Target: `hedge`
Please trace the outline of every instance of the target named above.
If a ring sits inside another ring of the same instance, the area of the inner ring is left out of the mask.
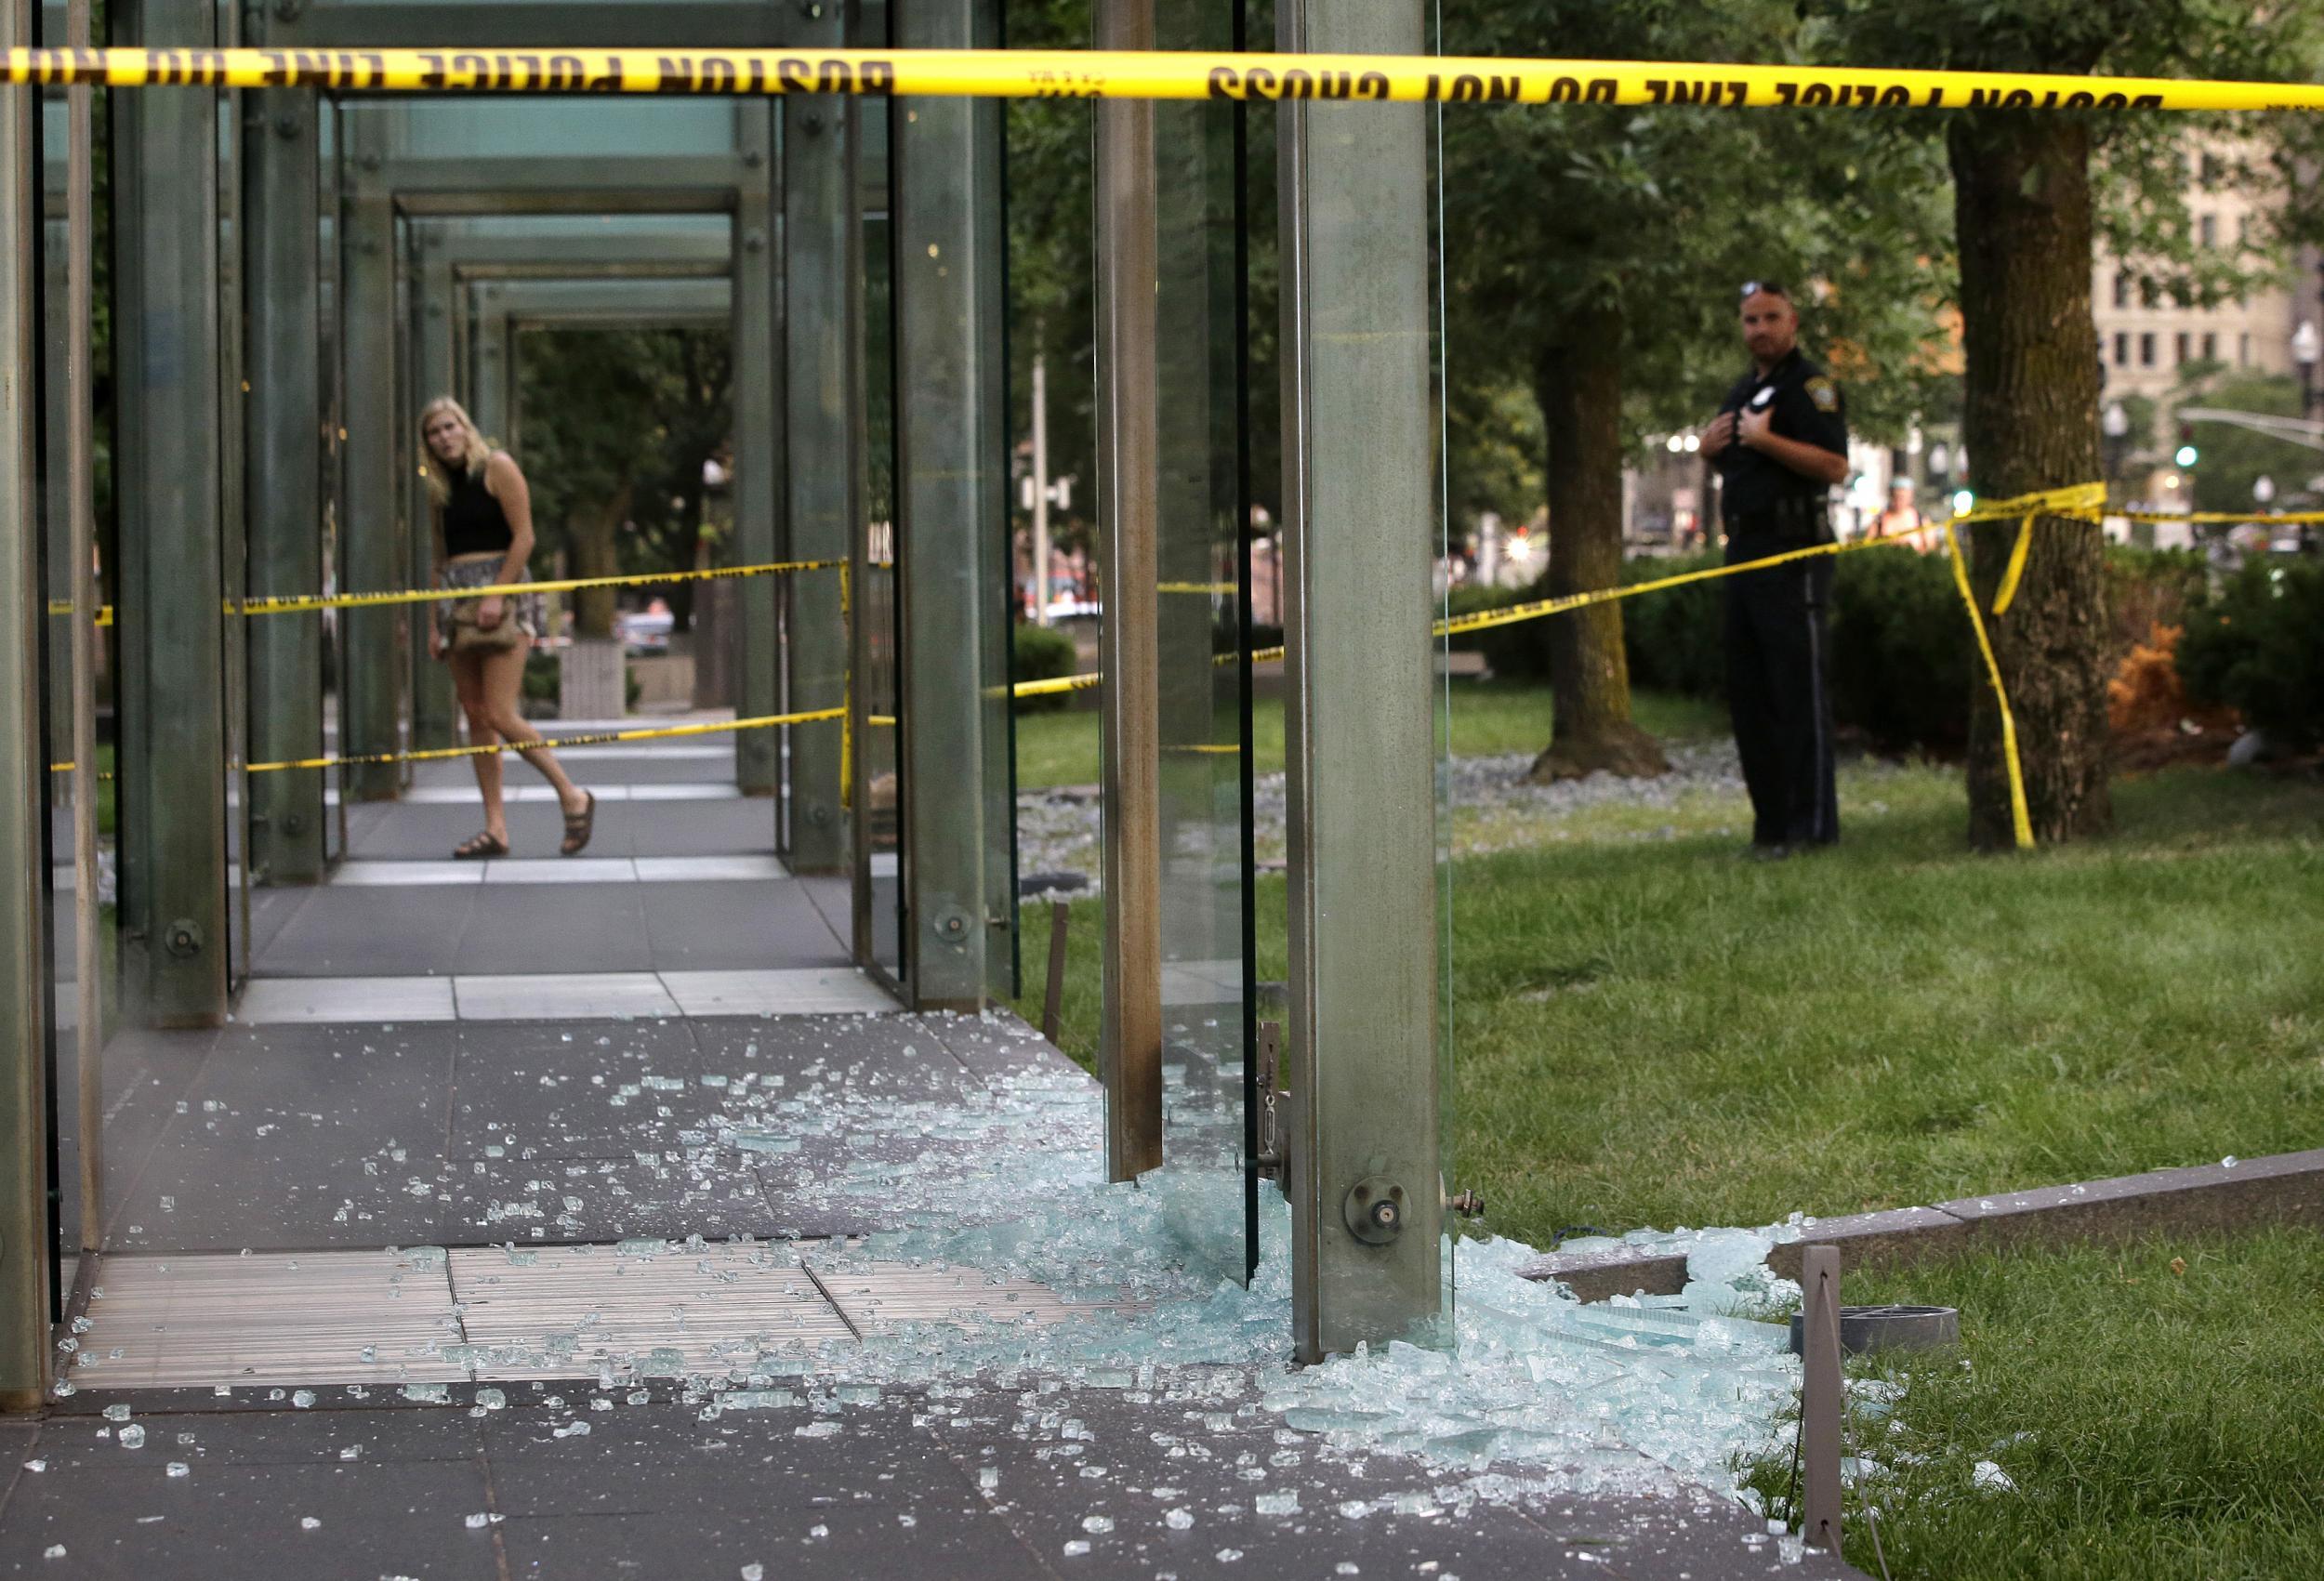
[[[2304,751],[2324,742],[2324,565],[2314,560],[2271,557],[2249,561],[2220,591],[2187,611],[2176,652],[2177,671],[2196,702],[2233,706],[2277,746]]]
[[[1971,686],[1980,671],[1948,556],[1898,549],[1837,557],[1830,624],[1835,721],[1880,750],[1957,754],[1965,746]],[[1724,695],[1723,588],[1711,579],[1622,601],[1626,652],[1633,688],[1716,699]],[[2106,572],[2115,636],[2122,652],[2156,620],[2170,621],[2201,593],[2202,558],[2186,552],[2110,549]],[[1481,651],[1495,676],[1519,681],[1547,683],[1546,623],[1532,621],[1455,638],[1454,647]],[[1547,598],[1546,586],[1541,582],[1521,588],[1455,588],[1449,600],[1455,615]],[[1722,557],[1710,551],[1688,556],[1631,560],[1622,568],[1628,585],[1715,566]]]
[[[1072,637],[1056,628],[1027,623],[1017,623],[1012,629],[1011,680],[1019,682],[1057,679],[1076,673],[1079,657]],[[1012,699],[1013,710],[1020,713],[1062,710],[1070,705],[1071,693],[1058,693]]]

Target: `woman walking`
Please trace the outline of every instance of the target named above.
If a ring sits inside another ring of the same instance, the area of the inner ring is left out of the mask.
[[[524,581],[535,539],[526,482],[512,456],[492,448],[457,401],[445,395],[429,402],[419,418],[435,519],[438,588],[468,588]],[[555,787],[564,818],[561,855],[573,856],[586,848],[592,837],[595,797],[574,784],[537,731],[521,716],[519,699],[526,656],[543,626],[542,602],[536,593],[447,600],[437,605],[430,643],[432,655],[448,662],[474,747],[509,743]],[[471,759],[482,797],[486,827],[453,850],[457,860],[508,857],[510,848],[504,807],[502,760],[498,753],[477,753]]]

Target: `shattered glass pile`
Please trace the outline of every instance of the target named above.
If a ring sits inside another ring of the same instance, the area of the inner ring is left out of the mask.
[[[828,1284],[854,1264],[902,1265],[1040,1285],[1093,1309],[1075,1323],[905,1322],[872,1326],[860,1348],[835,1349],[815,1369],[821,1377],[918,1384],[978,1374],[1037,1373],[1099,1386],[1178,1390],[1171,1368],[1248,1368],[1266,1411],[1339,1454],[1402,1451],[1475,1474],[1494,1468],[1525,1484],[1582,1490],[1663,1485],[1679,1479],[1726,1487],[1734,1456],[1766,1443],[1776,1411],[1794,1395],[1798,1373],[1781,1328],[1722,1315],[1780,1296],[1761,1262],[1768,1242],[1742,1232],[1706,1241],[1689,1297],[1585,1306],[1519,1273],[1538,1253],[1508,1239],[1463,1242],[1453,1350],[1402,1344],[1306,1369],[1289,1370],[1288,1208],[1272,1190],[1263,1194],[1261,1269],[1249,1290],[1207,1272],[1233,1261],[1241,1212],[1234,1176],[1208,1167],[1166,1168],[1132,1185],[1103,1181],[1099,1090],[1079,1072],[1028,1061],[997,1080],[984,1100],[923,1101],[831,1089],[733,1087],[720,1140],[746,1152],[797,1148],[805,1138],[875,1139],[870,1153],[814,1186],[840,1203],[855,1196],[893,1227],[809,1260]],[[991,1038],[1032,1040],[1017,1022],[994,1019]]]
[[[363,1377],[419,1403],[456,1403],[462,1380],[555,1390],[559,1436],[588,1433],[591,1415],[676,1394],[711,1421],[730,1413],[801,1409],[817,1415],[799,1430],[833,1433],[851,1407],[909,1397],[937,1416],[953,1391],[1010,1390],[1028,1403],[1023,1431],[1070,1440],[1047,1394],[1116,1390],[1123,1403],[1274,1433],[1273,1466],[1360,1468],[1367,1456],[1411,1456],[1431,1476],[1417,1498],[1433,1511],[1554,1493],[1731,1492],[1736,1457],[1765,1448],[1799,1379],[1782,1328],[1736,1317],[1780,1295],[1762,1263],[1770,1237],[1738,1231],[1694,1233],[1688,1294],[1585,1305],[1521,1273],[1539,1254],[1507,1239],[1461,1242],[1449,1349],[1403,1343],[1293,1370],[1287,1206],[1264,1191],[1261,1269],[1248,1290],[1219,1271],[1241,1265],[1238,1173],[1214,1158],[1188,1160],[1128,1185],[1103,1182],[1099,1087],[1013,1018],[821,1018],[787,1032],[778,1059],[746,1027],[709,1062],[680,1065],[612,1034],[510,1074],[542,1096],[531,1116],[478,1113],[486,1158],[521,1194],[487,1202],[497,1245],[414,1249],[347,1272],[348,1371],[310,1375],[310,1382]],[[755,1176],[770,1198],[877,1229],[799,1240],[686,1237],[578,1245],[626,1178],[680,1204],[711,1201]],[[129,1292],[126,1265],[107,1263],[122,1319],[235,1269],[310,1281],[299,1257],[162,1256],[142,1293]],[[601,1164],[531,1158],[531,1145],[587,1134],[663,1140],[622,1176]],[[366,1179],[381,1195],[444,1192],[469,1165],[452,1162],[436,1179],[400,1172],[391,1148]],[[135,1362],[109,1347],[79,1359],[100,1371]],[[1299,1497],[1289,1478],[1252,1491],[1276,1503]],[[366,1290],[376,1285],[403,1311],[401,1327]],[[506,1402],[496,1388],[475,1396],[479,1413]]]

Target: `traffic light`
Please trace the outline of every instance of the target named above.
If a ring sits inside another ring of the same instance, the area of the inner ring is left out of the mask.
[[[2175,465],[2183,469],[2194,468],[2199,461],[2199,452],[2194,441],[2194,432],[2192,424],[2183,422],[2179,426],[2179,444],[2173,457]]]

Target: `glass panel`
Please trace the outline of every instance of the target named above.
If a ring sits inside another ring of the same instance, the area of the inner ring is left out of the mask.
[[[391,157],[460,159],[538,158],[562,161],[612,157],[630,159],[725,153],[735,148],[735,112],[733,104],[720,100],[644,99],[613,103],[601,99],[571,101],[488,99],[471,97],[376,107],[388,116],[388,149]]]
[[[889,119],[886,106],[864,105],[851,122],[858,139],[858,180],[863,204],[863,379],[865,419],[862,544],[851,617],[857,628],[855,688],[864,726],[856,734],[859,840],[857,948],[896,982],[905,979],[905,889],[902,881],[900,613],[895,596],[893,532],[896,467],[893,266],[890,216]]]
[[[250,784],[240,766],[248,761],[247,638],[240,621],[229,618],[220,628],[224,758],[218,769],[225,778],[228,966],[230,994],[248,976],[251,958],[250,840]],[[247,587],[247,540],[243,467],[233,462],[244,456],[243,313],[224,310],[219,315],[219,364],[217,371],[221,456],[231,459],[220,468],[219,536],[219,587],[230,591]],[[243,184],[237,135],[238,96],[223,95],[217,105],[219,138],[219,301],[237,305],[244,299],[244,281],[239,270],[243,227],[241,205]]]
[[[341,465],[344,415],[339,339],[341,333],[338,202],[338,163],[333,151],[338,126],[336,115],[319,114],[321,242],[318,250],[318,387],[322,409],[322,590],[328,595],[339,588],[339,530],[343,516]],[[337,755],[339,709],[339,613],[325,609],[313,617],[320,622],[323,661],[324,739],[325,755]],[[323,850],[326,872],[345,854],[348,811],[339,771],[326,772]]]
[[[1438,679],[1434,690],[1435,796],[1437,867],[1435,938],[1438,1010],[1435,1100],[1440,1181],[1446,1200],[1461,1189],[1455,1156],[1457,1134],[1454,1018],[1455,963],[1452,952],[1453,859],[1449,638],[1438,637],[1432,645]],[[1435,576],[1433,615],[1440,621],[1448,614],[1452,537],[1444,427],[1448,402],[1445,250],[1441,104],[1427,107],[1429,268],[1432,398],[1436,431],[1433,437],[1434,475],[1430,498],[1436,513],[1430,537]],[[1441,1343],[1453,1345],[1461,1218],[1448,1211],[1443,1217]],[[1432,4],[1426,16],[1426,52],[1442,54],[1441,7]]]
[[[1241,359],[1236,268],[1236,106],[1161,103],[1154,114],[1159,248],[1156,283],[1159,486],[1158,577],[1160,881],[1166,1164],[1218,1175],[1217,1224],[1206,1224],[1195,1248],[1217,1256],[1221,1276],[1245,1277],[1258,1257],[1251,1226],[1258,1176],[1245,1173],[1247,1079],[1253,1028],[1246,1013],[1248,961],[1244,825],[1249,718],[1248,665],[1240,662]],[[1158,21],[1164,46],[1225,46],[1225,38],[1204,39],[1196,7],[1167,7]]]

